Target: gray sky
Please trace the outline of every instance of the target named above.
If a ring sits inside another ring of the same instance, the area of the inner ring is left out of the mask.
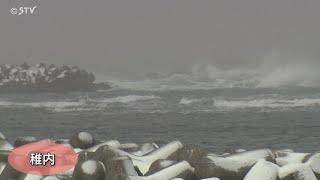
[[[121,76],[130,76],[146,72],[161,71],[165,72],[178,71],[190,71],[192,65],[199,63],[230,67],[247,66],[254,66],[260,63],[263,56],[267,55],[273,49],[289,54],[297,61],[308,63],[320,61],[320,0],[315,0],[0,0],[0,64],[4,63],[41,62],[61,64],[73,64],[101,74]],[[38,5],[34,15],[15,16],[10,14],[10,9],[14,7]]]

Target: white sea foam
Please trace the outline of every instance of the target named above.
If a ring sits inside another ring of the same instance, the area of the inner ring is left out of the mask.
[[[212,106],[213,100],[214,99],[206,98],[195,98],[183,97],[178,104],[181,105],[192,106],[190,105],[198,107],[204,106],[208,107],[206,106]]]
[[[97,111],[102,109],[98,107],[90,108],[82,107],[70,108],[65,108],[57,107],[53,108],[47,109],[53,112],[82,112]]]
[[[197,112],[213,112],[238,110],[245,110],[256,109],[278,111],[288,111],[298,108],[309,109],[311,110],[320,107],[320,98],[304,98],[286,99],[282,97],[277,98],[273,96],[269,98],[266,96],[250,98],[251,97],[243,97],[235,99],[230,98],[226,99],[222,97],[206,98],[202,97],[197,98],[193,97],[182,97],[177,103],[165,100],[158,96],[150,95],[152,96],[127,95],[129,96],[122,96],[100,99],[90,99],[84,102],[74,101],[55,101],[51,102],[47,101],[43,102],[24,102],[4,101],[0,101],[0,108],[42,108],[54,112],[83,112],[107,110],[108,113],[117,113],[119,107],[126,108],[126,112],[136,112],[159,113],[172,112],[172,111],[184,113]]]
[[[185,105],[192,104],[194,101],[194,99],[191,99],[184,97],[180,100],[179,104]]]
[[[133,95],[129,95],[127,96],[120,96],[111,98],[99,99],[91,99],[91,98],[86,101],[51,101],[31,102],[24,102],[4,101],[0,101],[0,106],[7,106],[28,107],[26,106],[37,108],[60,108],[77,107],[87,105],[85,104],[89,102],[104,103],[127,103],[139,101],[144,101],[160,99],[160,97],[156,96],[145,96]]]
[[[79,100],[57,101],[51,101],[31,102],[27,102],[5,101],[0,101],[0,107],[11,108],[43,108],[55,112],[74,112],[95,111],[100,110],[108,107],[114,103],[120,103],[124,106],[139,108],[143,108],[145,104],[151,107],[154,103],[153,101],[161,99],[160,97],[151,95],[152,96],[127,95],[129,96],[122,96],[100,99],[95,99],[89,98],[84,101]],[[149,102],[152,102],[151,106]]]
[[[55,108],[57,107],[61,108],[74,107],[82,105],[82,103],[80,102],[63,101],[51,102],[47,101],[43,102],[22,102],[4,101],[0,101],[0,106],[8,106],[25,107],[43,108]]]
[[[0,107],[9,108],[41,108],[52,111],[53,112],[78,112],[89,111],[93,111],[98,109],[98,107],[86,107],[84,102],[74,101],[52,101],[32,102],[24,102],[4,101],[0,101]]]
[[[239,108],[261,108],[266,107],[270,108],[289,107],[304,107],[309,106],[320,105],[320,99],[310,99],[306,98],[304,99],[297,99],[287,100],[271,99],[267,99],[247,100],[238,101],[218,100],[214,100],[214,106],[217,107]]]
[[[120,96],[112,98],[107,98],[99,100],[100,99],[92,99],[89,101],[104,103],[129,103],[139,101],[144,101],[160,99],[160,97],[156,96],[145,96],[133,95],[129,95],[127,96]]]

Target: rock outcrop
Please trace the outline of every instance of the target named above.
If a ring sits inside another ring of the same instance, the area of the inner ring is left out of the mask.
[[[60,174],[44,177],[32,175],[34,173],[24,174],[14,169],[8,162],[8,157],[10,153],[15,148],[19,147],[20,143],[14,147],[6,140],[5,136],[0,133],[0,161],[0,180],[25,180],[29,179],[42,180],[48,179],[57,180],[131,180],[319,180],[320,164],[320,156],[318,152],[314,153],[299,153],[288,150],[263,149],[246,151],[234,151],[230,154],[213,154],[202,148],[192,145],[183,145],[180,141],[175,141],[160,147],[154,143],[146,143],[153,146],[140,145],[133,143],[120,143],[115,140],[111,140],[104,142],[96,140],[93,135],[86,132],[81,132],[76,134],[69,139],[51,140],[46,139],[38,142],[52,142],[61,143],[66,146],[73,149],[78,155],[78,160],[76,166],[68,171]],[[37,139],[27,136],[17,138],[16,142],[23,140],[23,144],[31,143]],[[132,152],[146,152],[138,155],[132,154]]]
[[[98,89],[106,89],[111,88],[106,84],[94,84],[95,76],[91,73],[81,69],[76,66],[65,66],[59,67],[55,65],[48,65],[41,63],[31,66],[26,63],[19,65],[0,65],[0,92],[32,92],[47,91],[51,92],[60,91],[90,91]]]

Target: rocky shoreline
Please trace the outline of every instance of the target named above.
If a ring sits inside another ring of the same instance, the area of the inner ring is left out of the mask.
[[[0,133],[0,180],[71,180],[169,180],[173,179],[178,180],[263,180],[320,180],[320,153],[299,153],[289,149],[278,150],[272,149],[263,149],[247,151],[243,149],[228,149],[222,154],[217,154],[211,153],[204,149],[193,145],[185,145],[178,141],[171,142],[161,147],[155,143],[147,143],[139,145],[134,143],[121,143],[115,140],[103,141],[97,141],[91,133],[83,132],[74,134],[70,139],[63,139],[53,140],[47,139],[39,141],[32,137],[19,137],[12,146],[6,139],[4,135]],[[26,174],[16,171],[8,162],[8,156],[12,150],[23,145],[35,142],[52,142],[64,145],[73,149],[78,155],[78,163],[74,168],[64,173],[53,176],[44,176]]]
[[[25,63],[19,65],[9,65],[5,64],[0,66],[0,92],[50,92],[73,91],[92,91],[102,89],[108,89],[111,87],[105,83],[99,83],[101,84],[94,83],[95,79],[94,74],[86,71],[76,66],[65,66],[59,67],[55,65],[48,65],[41,63],[32,66]]]

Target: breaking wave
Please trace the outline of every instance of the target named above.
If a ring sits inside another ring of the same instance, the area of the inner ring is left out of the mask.
[[[110,107],[112,108],[113,104],[119,104],[123,107],[135,107],[136,109],[143,108],[143,106],[150,106],[150,101],[152,106],[154,100],[160,100],[161,98],[157,96],[149,96],[129,95],[126,96],[122,96],[106,98],[99,98],[93,99],[88,97],[86,98],[82,98],[72,101],[53,101],[31,102],[24,102],[4,101],[0,101],[0,107],[3,108],[40,108],[56,112],[71,112],[76,111],[74,112],[85,111],[95,111],[104,109]]]
[[[54,108],[58,107],[61,108],[65,108],[72,107],[81,106],[82,103],[80,102],[69,102],[65,101],[55,102],[18,102],[4,101],[0,101],[0,106],[4,106],[8,107],[12,106],[17,107],[25,107],[42,108]]]
[[[93,102],[108,103],[129,103],[139,101],[145,101],[159,99],[161,98],[157,96],[143,96],[133,95],[129,95],[127,96],[120,96],[112,98],[106,98],[101,100],[97,99],[91,99],[89,100]]]
[[[257,85],[257,87],[272,87],[274,88],[286,86],[289,87],[299,86],[304,87],[319,87],[320,85],[320,74],[317,68],[311,66],[303,65],[292,65],[290,66],[280,67],[268,73],[262,78],[261,79]]]
[[[302,107],[315,106],[319,106],[320,104],[320,99],[310,99],[306,98],[304,99],[296,99],[288,100],[268,99],[262,99],[254,100],[248,101],[250,100],[244,101],[246,100],[238,101],[218,100],[214,100],[214,106],[217,107],[236,108],[289,108]]]
[[[250,99],[252,98],[237,100],[216,99],[214,98],[210,99],[206,98],[201,98],[197,99],[193,98],[183,97],[179,103],[183,110],[190,110],[199,112],[200,111],[209,112],[232,111],[237,110],[252,111],[252,109],[258,109],[264,111],[286,111],[297,110],[297,108],[301,110],[315,110],[320,108],[320,98],[311,99],[313,98],[306,98],[284,99],[274,99],[270,98],[266,99]]]
[[[214,99],[208,98],[193,98],[183,97],[178,104],[181,105],[189,105],[187,106],[191,105],[197,107],[210,107],[208,106],[212,107],[214,101],[212,100]]]
[[[191,97],[183,97],[177,101],[168,101],[157,96],[147,96],[129,95],[127,96],[121,96],[102,99],[89,99],[86,101],[68,101],[50,102],[20,102],[0,101],[0,108],[40,108],[55,112],[71,112],[102,111],[110,113],[123,113],[123,109],[126,112],[144,112],[151,113],[156,112],[160,113],[167,112],[180,112],[184,113],[197,112],[213,112],[228,111],[241,110],[250,111],[253,109],[277,111],[290,111],[299,108],[302,110],[307,110],[311,108],[314,110],[320,108],[320,98],[297,98],[293,99],[273,98],[262,98],[254,99],[250,98],[232,99],[217,99],[217,97],[203,97],[199,98]]]
[[[210,64],[196,64],[192,67],[190,72],[182,73],[171,73],[167,74],[163,73],[153,73],[145,75],[138,80],[131,81],[125,80],[119,80],[113,78],[106,80],[109,82],[115,87],[127,89],[142,90],[203,90],[221,88],[271,88],[294,87],[313,87],[317,88],[320,87],[320,73],[319,69],[320,65],[319,63],[308,63],[303,60],[296,60],[274,52],[270,56],[266,56],[261,64],[253,68],[223,68]]]
[[[144,91],[147,90],[152,91],[175,90],[205,90],[221,88],[272,88],[295,87],[309,87],[320,88],[320,73],[317,69],[305,66],[306,67],[298,66],[294,66],[290,67],[284,67],[273,70],[267,73],[249,71],[235,72],[225,71],[225,75],[221,70],[212,74],[207,72],[205,77],[202,70],[200,74],[188,73],[178,74],[180,73],[171,74],[163,78],[157,79],[152,79],[148,78],[137,81],[127,81],[110,79],[108,80],[114,88],[138,90]],[[217,68],[208,68],[212,70]]]
[[[320,87],[320,72],[317,68],[313,67],[299,65],[295,65],[275,68],[269,71],[235,70],[220,70],[212,65],[202,66],[197,65],[194,69],[192,73],[175,73],[159,78],[152,78],[148,77],[138,81],[132,81],[109,79],[114,88],[130,89],[137,90],[148,90],[152,91],[163,90],[204,90],[222,88],[271,88],[294,87],[312,87],[316,88]]]
[[[191,99],[183,97],[180,101],[179,104],[184,105],[192,104],[195,100],[196,99]]]

